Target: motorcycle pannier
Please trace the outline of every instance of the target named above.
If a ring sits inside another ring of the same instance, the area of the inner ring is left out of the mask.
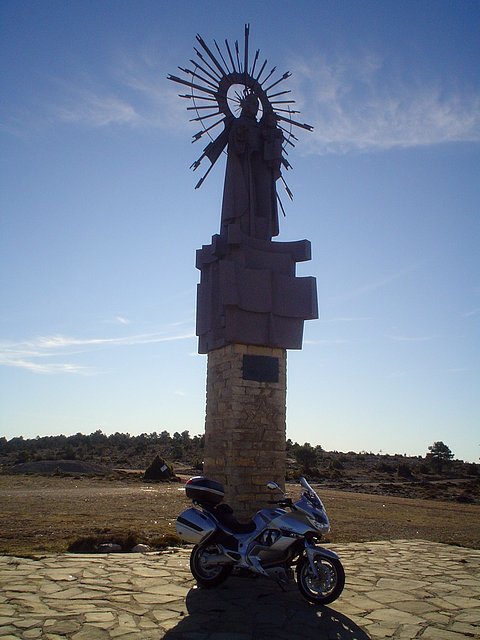
[[[189,542],[195,544],[199,544],[215,531],[216,525],[213,519],[206,514],[195,508],[189,508],[179,515],[176,521],[176,529],[177,533],[183,541]]]
[[[224,488],[222,484],[214,480],[212,480],[202,476],[196,476],[187,481],[185,488],[187,497],[200,504],[205,504],[209,506],[214,506],[220,503],[224,497]]]

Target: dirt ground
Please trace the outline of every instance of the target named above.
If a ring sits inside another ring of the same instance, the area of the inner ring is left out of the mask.
[[[146,484],[133,479],[115,480],[80,477],[56,477],[0,475],[0,553],[15,555],[66,551],[69,544],[84,536],[107,536],[122,532],[132,532],[147,540],[175,533],[175,517],[190,503],[185,497],[183,484]],[[328,541],[339,542],[415,538],[460,545],[480,549],[480,505],[475,505],[346,492],[315,486],[325,504],[332,526]],[[294,497],[299,491],[298,485],[288,485],[287,491]]]

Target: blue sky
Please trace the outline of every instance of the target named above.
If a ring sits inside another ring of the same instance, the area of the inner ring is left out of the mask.
[[[245,22],[251,24],[250,41],[281,72],[292,71],[288,85],[313,133],[303,132],[289,159],[294,168],[286,177],[295,197],[281,223],[280,241],[310,239],[314,259],[299,266],[298,274],[316,276],[321,319],[306,323],[303,350],[288,352],[287,435],[296,441],[322,445],[325,449],[421,454],[436,440],[444,440],[458,458],[475,461],[480,455],[479,402],[479,331],[480,309],[479,245],[480,161],[480,5],[476,2],[266,2],[56,1],[30,2],[3,0],[0,4],[0,60],[2,95],[0,110],[0,434],[8,437],[92,432],[204,431],[206,357],[198,355],[194,333],[196,284],[195,251],[218,231],[224,166],[219,161],[200,190],[193,190],[198,177],[187,168],[201,153],[203,142],[191,145],[192,126],[176,86],[165,78],[193,58],[196,32],[208,42],[241,39]]]

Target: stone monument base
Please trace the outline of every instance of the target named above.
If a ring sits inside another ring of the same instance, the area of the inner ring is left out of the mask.
[[[204,468],[204,475],[223,483],[226,491],[225,500],[232,507],[239,518],[249,518],[259,509],[266,506],[273,496],[266,486],[267,481],[273,480],[283,488],[285,483],[286,455],[286,349],[232,344],[213,350],[208,354]]]

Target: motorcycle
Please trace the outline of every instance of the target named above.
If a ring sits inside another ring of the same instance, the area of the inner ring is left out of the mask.
[[[298,588],[305,600],[318,605],[326,605],[337,599],[343,591],[345,580],[344,570],[338,554],[315,543],[330,530],[329,520],[322,501],[304,477],[299,480],[304,492],[296,503],[284,493],[280,499],[269,502],[277,507],[260,509],[248,523],[241,523],[235,518],[232,508],[222,502],[225,488],[220,483],[202,476],[197,476],[187,481],[185,489],[194,506],[181,513],[176,520],[176,530],[182,541],[195,544],[190,557],[190,569],[199,586],[209,588],[219,585],[233,572],[240,574],[246,572],[274,579],[283,587],[294,578],[294,566]],[[278,484],[270,481],[267,485],[271,491],[282,491]]]

